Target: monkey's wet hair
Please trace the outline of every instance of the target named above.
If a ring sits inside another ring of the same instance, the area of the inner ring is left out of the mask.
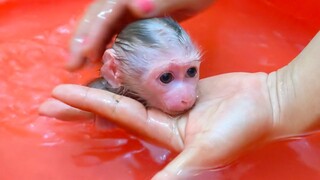
[[[170,17],[165,18],[155,18],[140,20],[132,23],[127,26],[118,34],[112,47],[115,51],[115,58],[121,63],[120,67],[120,71],[125,74],[130,74],[132,78],[139,77],[150,69],[153,63],[158,63],[153,60],[161,54],[159,53],[166,53],[173,49],[183,49],[187,57],[188,55],[200,60],[200,53],[195,45],[194,45],[189,36],[179,24]],[[124,82],[136,82],[131,79],[124,79]]]

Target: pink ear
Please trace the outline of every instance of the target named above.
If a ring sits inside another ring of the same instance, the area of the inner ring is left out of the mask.
[[[104,63],[102,67],[101,68],[101,74],[108,82],[113,88],[117,88],[121,86],[121,82],[119,78],[120,73],[118,67],[118,63],[116,59],[115,58],[115,54],[113,49],[107,49],[104,54],[103,57],[103,61]]]

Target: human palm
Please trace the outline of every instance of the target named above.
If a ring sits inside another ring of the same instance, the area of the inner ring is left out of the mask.
[[[110,93],[106,91],[75,85],[60,85],[53,92],[53,96],[57,99],[69,105],[57,106],[57,101],[48,101],[41,106],[40,113],[60,118],[67,117],[70,112],[74,111],[80,115],[88,112],[87,111],[97,114],[117,124],[143,138],[179,153],[177,157],[164,168],[155,178],[173,177],[184,172],[188,173],[189,170],[193,170],[205,168],[212,168],[224,165],[233,160],[239,155],[253,146],[257,144],[262,143],[269,138],[273,125],[273,117],[272,108],[270,100],[267,79],[268,75],[264,73],[232,73],[212,77],[201,80],[199,86],[199,97],[195,105],[189,112],[177,117],[172,117],[155,109],[147,109],[140,103],[132,99]],[[69,111],[57,111],[58,108],[63,109],[69,108]],[[78,108],[85,111],[76,111],[73,107]],[[57,109],[53,112],[52,104]]]
[[[200,83],[200,97],[195,107],[188,113],[179,118],[176,123],[179,130],[179,136],[175,142],[183,142],[182,148],[180,149],[181,153],[162,171],[172,176],[184,169],[188,174],[188,170],[193,169],[212,168],[224,165],[233,160],[244,151],[255,145],[263,142],[271,131],[273,123],[272,113],[272,109],[269,97],[267,82],[267,74],[232,73],[204,79]]]

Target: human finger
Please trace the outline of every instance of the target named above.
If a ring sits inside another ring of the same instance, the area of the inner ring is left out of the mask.
[[[95,19],[97,15],[97,13],[101,11],[102,7],[101,6],[104,1],[102,0],[97,0],[95,1],[89,5],[84,14],[84,15],[79,22],[72,38],[71,37],[70,46],[70,60],[67,62],[66,67],[71,70],[76,69],[80,67],[84,64],[87,59],[85,52],[84,53],[82,49],[86,42],[86,38],[92,29],[91,23],[96,20]]]
[[[208,6],[214,0],[174,0],[170,1],[156,0],[133,0],[129,5],[130,9],[137,17],[141,17],[146,18],[158,16],[168,16],[168,15],[172,16],[177,20],[182,20],[187,18],[193,15]]]
[[[203,158],[204,156],[205,155],[200,155],[199,149],[192,149],[186,148],[163,169],[155,175],[152,179],[155,180],[174,179],[187,179],[192,174],[191,171],[195,170],[190,167],[189,171],[188,169],[187,171],[186,164],[191,164],[196,162],[193,161],[197,161],[198,158]]]
[[[76,69],[82,66],[84,62],[89,60],[92,61],[99,59],[102,55],[108,43],[116,32],[120,30],[123,26],[129,22],[133,21],[133,18],[128,14],[125,16],[122,14],[125,13],[126,5],[125,1],[99,0],[93,3],[88,9],[79,24],[70,45],[71,56],[66,68],[72,69]]]
[[[89,7],[84,17],[81,21],[70,44],[71,56],[69,62],[68,60],[67,68],[72,69],[79,69],[87,60],[91,60],[91,61],[99,59],[102,55],[107,45],[115,34],[121,30],[127,24],[137,19],[159,16],[165,16],[172,15],[177,20],[183,20],[193,15],[210,4],[213,0],[203,0],[199,1],[191,0],[177,0],[173,1],[151,0],[136,0],[130,1],[120,0],[116,1],[112,0],[97,0]]]
[[[56,118],[60,120],[68,121],[83,120],[92,119],[94,116],[94,114],[89,112],[78,109],[68,105],[62,102],[55,99],[48,99],[48,100],[41,104],[40,108],[39,106],[39,111],[40,115],[43,115]]]
[[[145,139],[173,150],[180,151],[183,147],[183,142],[177,125],[177,121],[164,113],[155,109],[147,110],[142,104],[135,100],[130,98],[114,94],[104,90],[96,89],[78,85],[73,85],[60,85],[55,88],[52,93],[53,97],[69,105],[82,110],[92,112],[111,121]]]

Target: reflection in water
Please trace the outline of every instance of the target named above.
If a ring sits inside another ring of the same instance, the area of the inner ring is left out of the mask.
[[[320,148],[319,143],[317,144],[310,143],[310,142],[301,137],[301,138],[293,140],[295,141],[288,142],[288,147],[295,151],[298,161],[307,166],[311,169],[317,172],[320,172],[320,158],[319,154],[320,152]]]

